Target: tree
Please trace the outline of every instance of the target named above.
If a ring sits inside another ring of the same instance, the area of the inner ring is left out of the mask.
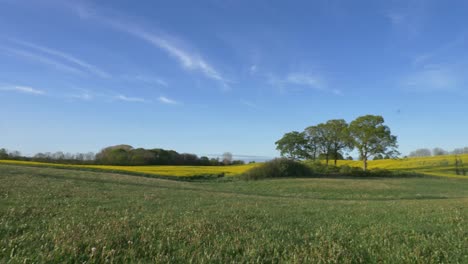
[[[133,151],[133,147],[128,145],[115,145],[117,146],[113,146],[107,147],[101,150],[96,156],[96,161],[101,164],[118,165],[129,165],[130,153],[132,149]]]
[[[281,139],[275,142],[276,146],[276,149],[280,151],[281,156],[291,159],[295,160],[300,159],[307,158],[308,156],[306,149],[306,145],[308,144],[308,140],[306,138],[304,133],[294,131],[285,134]]]
[[[202,156],[202,158],[201,156],[199,160],[200,164],[200,165],[205,166],[206,166],[210,165],[210,161],[208,157],[204,156]]]
[[[397,145],[397,137],[391,134],[390,128],[384,124],[384,120],[383,116],[367,115],[356,118],[358,119],[352,121],[349,127],[350,135],[352,136],[353,144],[357,149],[363,162],[363,169],[367,171],[367,163],[369,158],[379,154],[393,156],[399,153],[396,151]]]
[[[409,154],[410,157],[427,157],[431,156],[431,150],[426,148],[421,148],[423,149],[418,149],[414,151]]]
[[[433,151],[433,155],[436,156],[448,155],[448,152],[445,150],[441,148],[434,148]]]
[[[349,127],[345,120],[341,119],[335,120],[330,120],[325,123],[325,128],[327,132],[330,143],[329,156],[334,159],[334,164],[336,167],[338,158],[343,157],[342,151],[347,149],[351,149],[353,144],[352,143],[351,137],[349,133]]]
[[[21,157],[21,152],[17,151],[10,151],[8,154],[9,158],[14,158],[12,159],[19,158]]]
[[[342,151],[346,149],[351,149],[353,145],[349,132],[348,125],[345,120],[341,119],[337,120],[330,120],[325,123],[320,124],[315,127],[318,144],[317,146],[322,157],[325,157],[326,163],[328,165],[330,159],[333,159],[336,166],[338,160],[342,155]]]
[[[344,160],[344,156],[340,153],[339,154],[338,152],[336,157],[334,153],[331,153],[328,157],[330,158],[328,159],[339,160]],[[326,155],[325,153],[321,153],[319,156],[319,159],[322,160],[326,160]]]
[[[319,135],[320,137],[319,128],[316,126],[311,126],[307,128],[306,128],[304,132],[304,136],[306,140],[306,143],[304,147],[304,150],[306,158],[309,158],[315,161],[317,157],[320,153],[320,140]]]
[[[451,153],[451,154],[458,155],[464,154],[464,149],[462,148],[458,148],[454,149]]]
[[[224,165],[228,165],[232,163],[233,157],[232,153],[228,152],[224,152],[226,153],[223,153],[222,157],[222,161]]]
[[[332,135],[329,126],[326,124],[322,123],[316,126],[317,134],[318,146],[318,150],[321,156],[325,158],[327,166],[329,164],[329,160],[331,156],[333,140],[332,139]]]
[[[384,158],[385,157],[381,154],[377,154],[379,155],[375,155],[373,159],[374,160],[383,160]]]
[[[8,159],[9,157],[8,153],[6,149],[2,148],[1,150],[0,148],[0,159]]]

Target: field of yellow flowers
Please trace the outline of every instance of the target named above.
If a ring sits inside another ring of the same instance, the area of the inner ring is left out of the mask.
[[[7,164],[72,169],[79,169],[118,172],[122,172],[140,174],[145,174],[159,176],[191,177],[196,176],[233,176],[242,174],[248,170],[261,164],[261,163],[227,166],[168,166],[164,165],[148,166],[122,166],[100,165],[74,165],[34,162],[26,161],[0,160],[0,164]],[[380,169],[406,171],[420,173],[435,176],[468,178],[468,154],[463,155],[452,155],[417,158],[391,159],[369,161],[368,165],[369,169]],[[346,165],[352,167],[362,167],[362,162],[356,160],[352,161],[344,160],[340,160],[337,165],[340,166]],[[458,175],[457,172],[456,160],[459,160],[458,165]]]
[[[369,161],[369,169],[384,169],[391,170],[410,171],[434,176],[457,177],[464,177],[468,178],[468,153],[463,155],[451,155],[428,157],[397,159],[390,159]],[[354,161],[342,160],[338,162],[338,166],[347,165],[353,167],[362,167],[362,161]],[[456,159],[462,162],[459,163],[458,170],[459,174],[457,175]]]
[[[218,175],[231,176],[238,175],[258,165],[258,164],[233,165],[231,166],[167,166],[163,165],[151,166],[121,166],[99,165],[73,165],[49,163],[9,160],[0,160],[0,164],[22,165],[31,166],[48,167],[70,169],[79,169],[100,170],[118,172],[127,172],[152,175],[163,176],[192,177],[190,176]]]

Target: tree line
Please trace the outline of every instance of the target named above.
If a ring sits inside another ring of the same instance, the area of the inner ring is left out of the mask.
[[[0,149],[0,159],[9,160],[17,160],[69,164],[120,165],[134,166],[135,165],[195,165],[204,166],[233,165],[244,164],[243,160],[233,160],[233,155],[229,152],[225,152],[221,158],[209,158],[205,156],[198,157],[197,155],[188,153],[179,153],[173,150],[167,150],[159,148],[152,149],[134,148],[129,145],[117,145],[104,148],[96,154],[92,152],[71,154],[59,151],[53,153],[49,152],[43,153],[38,153],[31,157],[23,156],[17,151],[8,151],[5,149]]]
[[[399,154],[397,150],[397,137],[392,134],[390,128],[384,124],[385,120],[382,116],[370,115],[365,115],[358,118],[348,124],[344,119],[336,119],[305,128],[303,132],[293,131],[285,134],[282,138],[275,142],[277,150],[280,151],[281,156],[296,160],[306,159],[308,160],[325,159],[327,166],[332,159],[336,166],[337,160],[342,159],[345,152],[350,152],[356,149],[363,163],[364,170],[367,170],[367,163],[370,158],[392,158]]]
[[[461,148],[457,148],[452,151],[448,151],[438,147],[433,149],[432,150],[428,148],[421,148],[414,151],[410,152],[408,156],[411,157],[424,157],[437,156],[448,155],[452,154],[453,155],[457,155],[468,154],[468,147]]]
[[[233,160],[233,156],[230,152],[226,152],[222,155],[222,159],[216,158],[209,158],[205,156],[198,157],[197,155],[188,153],[179,153],[173,150],[167,150],[158,148],[152,149],[137,148],[127,145],[118,145],[105,148],[96,154],[96,162],[100,164],[117,165],[199,165],[204,166],[231,165],[244,164],[244,161],[240,160]]]

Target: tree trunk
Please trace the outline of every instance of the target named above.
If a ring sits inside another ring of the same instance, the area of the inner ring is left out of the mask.
[[[364,171],[367,171],[367,157],[364,157],[363,159],[364,165],[364,169],[363,167]]]

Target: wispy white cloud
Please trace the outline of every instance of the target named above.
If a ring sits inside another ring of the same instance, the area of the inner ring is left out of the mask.
[[[429,12],[428,12],[431,7],[430,1],[412,0],[400,1],[402,2],[387,1],[386,4],[391,5],[384,12],[384,16],[387,18],[391,25],[398,33],[402,33],[405,37],[413,38],[421,34],[425,26],[425,22],[428,18]]]
[[[27,86],[6,86],[4,87],[0,87],[0,91],[7,91],[23,93],[37,95],[44,95],[45,93],[44,91],[40,90]]]
[[[96,66],[86,62],[85,61],[74,56],[51,48],[45,47],[28,42],[22,41],[23,40],[12,39],[12,41],[25,47],[27,47],[50,55],[55,56],[84,69],[93,74],[103,78],[110,78],[111,75],[104,71],[100,69]]]
[[[324,77],[318,74],[313,74],[301,72],[292,72],[282,77],[279,77],[275,75],[271,74],[267,75],[268,81],[269,84],[279,89],[283,92],[290,91],[301,91],[305,89],[312,89],[318,91],[332,93],[339,96],[343,95],[342,91],[338,89],[334,89],[330,88]]]
[[[465,74],[467,67],[464,56],[459,56],[466,46],[466,33],[462,33],[434,49],[425,52],[413,57],[411,60],[412,71],[400,80],[400,86],[402,86],[407,90],[423,92],[446,91],[452,91],[459,90],[460,86],[468,83],[468,79]]]
[[[230,90],[229,82],[231,82],[223,76],[218,69],[209,63],[199,54],[183,47],[172,37],[166,34],[149,32],[141,27],[131,23],[110,18],[98,15],[95,9],[91,11],[87,11],[85,7],[81,6],[75,8],[77,14],[81,17],[87,19],[91,18],[112,27],[113,28],[131,35],[144,41],[159,49],[164,50],[167,54],[176,59],[183,68],[190,71],[194,71],[202,73],[205,77],[219,82],[222,86],[223,90]]]
[[[84,92],[79,94],[74,94],[69,97],[85,101],[90,101],[94,99],[94,95],[88,92]]]
[[[157,77],[151,76],[138,75],[131,77],[127,76],[126,79],[130,79],[142,82],[149,84],[153,84],[161,86],[168,87],[168,83],[164,79]]]
[[[141,103],[148,102],[148,101],[142,98],[136,97],[130,97],[123,95],[118,95],[114,97],[114,99],[127,102],[139,102]]]
[[[448,41],[442,45],[435,49],[417,55],[412,58],[412,65],[416,67],[420,66],[424,66],[432,61],[443,60],[447,61],[447,55],[451,55],[454,51],[463,50],[465,49],[467,38],[467,33],[462,33],[457,36],[453,39]]]
[[[260,108],[257,104],[247,100],[243,99],[241,99],[240,102],[241,104],[254,109],[260,109]]]
[[[402,13],[399,13],[394,11],[390,11],[385,14],[385,15],[390,21],[393,25],[399,25],[404,23],[406,19],[406,14]]]
[[[343,96],[344,95],[342,91],[338,89],[334,89],[333,88],[332,93],[339,96]]]
[[[254,64],[255,65],[251,65],[249,68],[250,75],[251,73],[252,75],[256,73],[257,73],[258,69],[258,66]]]
[[[296,85],[307,86],[314,89],[321,90],[325,90],[326,86],[325,82],[323,81],[321,77],[314,75],[303,73],[289,73],[284,81],[287,84],[291,84]]]
[[[171,105],[178,104],[179,104],[179,102],[164,96],[160,96],[158,99],[161,103],[168,104],[173,104]]]
[[[218,81],[222,84],[224,89],[229,89],[228,82],[218,71],[203,58],[199,55],[195,53],[190,52],[179,47],[173,42],[166,38],[150,33],[138,28],[128,28],[128,26],[122,26],[122,24],[118,24],[121,29],[129,33],[146,41],[154,46],[159,48],[165,51],[170,55],[178,60],[181,65],[186,69],[200,72],[208,78]]]
[[[429,65],[424,68],[416,71],[403,78],[402,85],[407,89],[414,91],[445,91],[456,90],[458,84],[460,84],[461,80],[457,74],[451,69],[436,65]]]
[[[338,89],[330,89],[324,77],[318,74],[312,74],[301,72],[292,72],[283,77],[279,77],[272,74],[268,75],[268,82],[272,85],[282,90],[280,91],[293,90],[302,90],[305,88],[317,90],[317,91],[330,92],[336,95],[342,95],[342,92]]]
[[[1,46],[0,47],[0,51],[3,51],[10,55],[19,56],[34,62],[48,65],[60,70],[80,75],[86,74],[83,71],[77,68],[69,66],[51,58],[46,57],[38,54],[32,53],[28,51],[20,49]]]

